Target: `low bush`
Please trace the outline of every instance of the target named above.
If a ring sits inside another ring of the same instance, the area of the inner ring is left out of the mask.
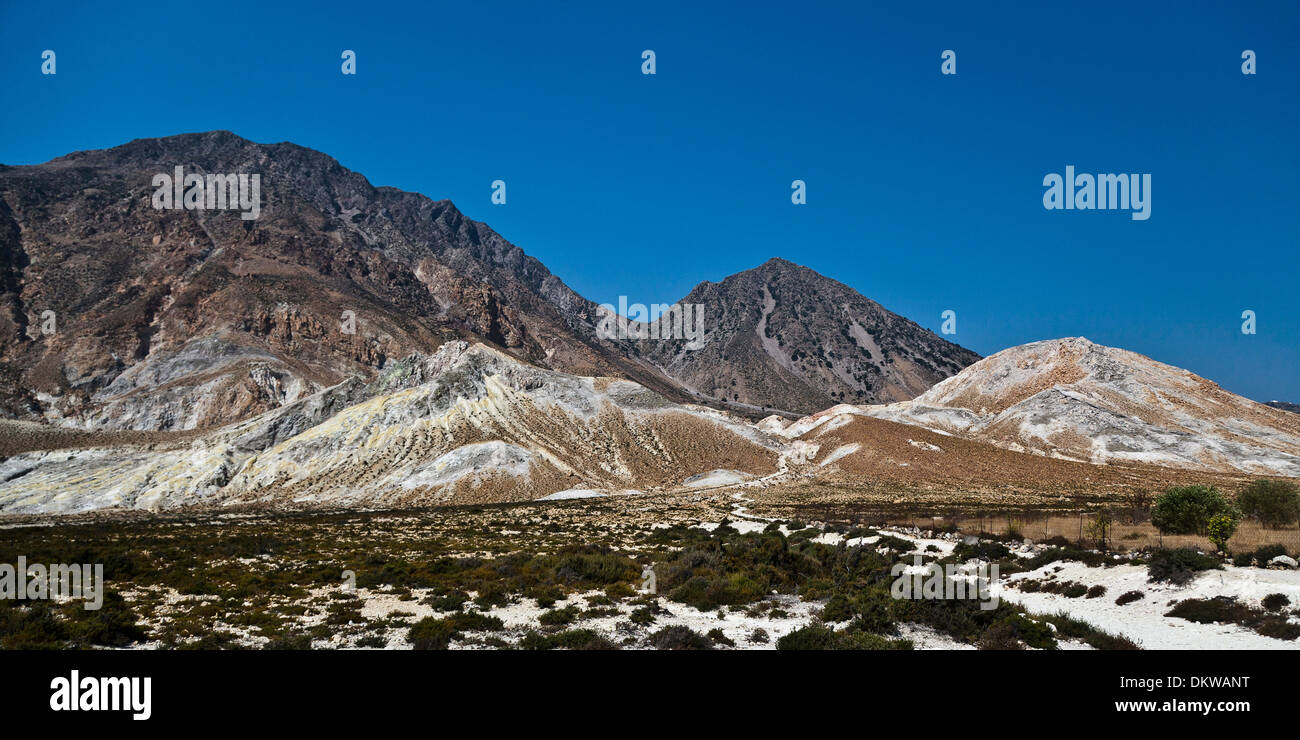
[[[1088,587],[1083,584],[1075,582],[1072,582],[1064,587],[1060,594],[1067,598],[1078,598],[1085,595],[1088,591]]]
[[[976,645],[981,649],[989,650],[1012,649],[1020,649],[1020,644],[1039,649],[1053,649],[1057,646],[1053,630],[1047,623],[1033,620],[1021,614],[1016,613],[1007,616],[990,626],[981,636]]]
[[[425,617],[413,625],[408,632],[408,640],[416,650],[447,650],[452,639],[458,636],[457,630],[449,619],[436,619],[432,617]]]
[[[1180,548],[1178,549],[1164,549],[1153,551],[1148,558],[1148,580],[1152,582],[1167,582],[1177,585],[1184,585],[1190,582],[1198,572],[1222,568],[1219,558],[1202,553],[1192,548]]]
[[[1285,594],[1279,593],[1275,593],[1265,596],[1262,600],[1262,605],[1267,611],[1278,612],[1291,604],[1290,600]]]
[[[705,650],[712,649],[713,643],[711,639],[694,631],[683,625],[674,625],[655,632],[650,638],[650,642],[657,650]]]
[[[812,624],[791,632],[777,640],[776,646],[779,650],[912,650],[912,642],[905,640],[892,640],[873,634],[848,630],[838,632],[822,625]]]
[[[547,626],[563,626],[573,623],[579,614],[578,606],[570,605],[559,609],[553,609],[543,613],[537,618],[540,625]]]
[[[1119,596],[1114,602],[1118,605],[1125,605],[1141,599],[1145,596],[1144,592],[1137,590],[1131,590]]]
[[[618,650],[617,646],[609,640],[592,630],[586,629],[575,629],[548,635],[544,635],[535,631],[530,631],[521,638],[518,647],[524,650]]]
[[[959,544],[954,548],[953,555],[958,562],[965,562],[972,559],[980,559],[990,561],[997,561],[1010,555],[1010,549],[1005,545],[999,542],[981,541],[974,544],[968,545],[964,543]]]
[[[708,632],[706,636],[715,644],[730,647],[735,647],[735,642],[726,636],[721,629],[715,628]]]

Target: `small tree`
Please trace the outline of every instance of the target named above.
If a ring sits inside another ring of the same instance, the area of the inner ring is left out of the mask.
[[[1142,522],[1148,516],[1152,498],[1150,491],[1144,488],[1131,489],[1126,497],[1129,508],[1129,524],[1135,524]]]
[[[1113,518],[1109,510],[1101,510],[1092,517],[1086,528],[1087,535],[1096,543],[1098,549],[1106,550],[1109,537],[1113,524]]]
[[[1248,485],[1237,497],[1237,504],[1245,515],[1257,519],[1266,527],[1279,528],[1300,520],[1300,495],[1295,484],[1287,481],[1260,479]]]
[[[1222,552],[1226,551],[1226,543],[1236,531],[1239,520],[1229,514],[1222,513],[1212,516],[1207,524],[1207,535],[1218,551]]]
[[[1172,487],[1157,498],[1151,514],[1152,524],[1163,534],[1206,534],[1209,521],[1216,515],[1223,514],[1235,520],[1240,520],[1240,512],[1216,487],[1200,485]]]

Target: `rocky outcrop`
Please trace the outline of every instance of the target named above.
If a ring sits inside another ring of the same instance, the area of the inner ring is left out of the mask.
[[[625,492],[681,488],[688,478],[720,467],[751,475],[772,474],[786,443],[720,411],[676,404],[635,383],[619,379],[574,376],[529,365],[483,345],[450,342],[430,357],[413,355],[396,362],[369,383],[353,379],[214,432],[169,444],[131,445],[15,454],[0,464],[0,513],[72,512],[103,508],[158,509],[207,504],[254,503],[276,506],[402,505],[533,500],[574,488]]]

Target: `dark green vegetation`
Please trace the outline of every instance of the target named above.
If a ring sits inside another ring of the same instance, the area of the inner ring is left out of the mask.
[[[574,592],[607,589],[624,596],[632,594],[642,568],[632,558],[605,545],[579,544],[595,541],[597,528],[578,523],[561,527],[541,511],[536,517],[496,518],[500,510],[486,507],[438,514],[388,513],[240,515],[223,520],[171,517],[130,523],[74,524],[59,527],[22,527],[5,530],[0,546],[0,562],[14,562],[22,554],[31,563],[103,563],[107,594],[103,610],[85,611],[79,601],[62,604],[0,600],[0,648],[124,647],[149,640],[167,647],[230,648],[260,646],[281,649],[308,647],[313,640],[339,645],[384,646],[390,632],[404,637],[410,628],[422,647],[437,648],[464,634],[500,631],[501,621],[469,609],[504,605],[523,596],[552,601]],[[345,587],[344,571],[351,571],[356,587],[386,594],[411,605],[382,617],[363,617],[361,600]],[[426,606],[453,613],[444,619],[427,619],[412,627],[418,589]],[[527,531],[527,543],[536,550],[520,550],[520,538],[502,533]]]
[[[776,526],[745,535],[725,523],[712,531],[696,527],[699,511],[666,508],[639,520],[601,501],[573,506],[462,507],[427,511],[257,514],[227,513],[221,517],[173,516],[135,521],[72,523],[7,529],[0,545],[0,561],[104,563],[108,593],[103,611],[87,612],[78,604],[0,602],[0,647],[123,647],[148,641],[169,648],[243,648],[378,647],[407,644],[423,649],[442,649],[463,644],[522,649],[608,649],[620,647],[702,649],[773,640],[784,649],[897,649],[911,647],[896,631],[901,623],[921,624],[968,644],[1054,646],[1056,638],[1030,628],[1052,618],[1028,616],[1006,602],[985,611],[977,599],[899,600],[890,596],[891,569],[913,545],[891,535],[870,546],[851,547],[813,542],[820,530],[787,523],[788,537]],[[777,640],[762,629],[747,629],[748,635],[696,632],[670,622],[671,612],[688,605],[705,612],[741,612],[753,618],[784,619],[795,600],[824,602],[820,618]],[[958,555],[999,560],[1005,574],[1062,559],[1105,560],[1073,546],[1048,550],[1031,562],[1017,561],[1001,543],[964,545]],[[508,627],[491,610],[522,602],[532,599],[543,610],[533,625]],[[647,564],[655,569],[659,600],[637,593]],[[1123,640],[1080,626],[1078,639],[1122,647]],[[591,630],[593,618],[615,621],[614,633]],[[667,527],[651,526],[659,519],[679,522]],[[958,562],[955,554],[937,562]]]
[[[1251,629],[1263,636],[1286,640],[1294,640],[1300,637],[1300,625],[1290,623],[1285,615],[1274,614],[1262,609],[1253,608],[1238,602],[1230,597],[1217,597],[1212,599],[1189,599],[1178,602],[1165,616],[1182,618],[1192,622],[1207,623],[1235,624]]]
[[[1245,551],[1234,554],[1232,561],[1235,566],[1242,567],[1256,566],[1265,567],[1274,557],[1289,555],[1287,549],[1279,544],[1261,546],[1254,551]]]
[[[1241,511],[1214,486],[1191,485],[1172,487],[1158,497],[1151,512],[1151,523],[1164,534],[1181,534],[1202,535],[1206,534],[1212,520],[1217,516],[1223,516],[1234,521],[1241,519]]]
[[[1300,520],[1300,495],[1295,484],[1288,481],[1272,480],[1256,480],[1246,487],[1237,497],[1237,503],[1244,515],[1257,519],[1266,527],[1284,527]]]
[[[1190,582],[1199,572],[1223,568],[1218,557],[1205,554],[1190,548],[1156,550],[1150,554],[1147,561],[1149,582],[1167,582],[1177,585],[1184,585]]]
[[[1135,590],[1131,590],[1123,594],[1116,598],[1115,603],[1121,606],[1144,598],[1145,594],[1141,591]]]

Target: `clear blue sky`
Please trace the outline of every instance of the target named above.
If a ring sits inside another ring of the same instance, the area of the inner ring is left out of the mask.
[[[956,341],[983,354],[1037,339],[1081,335],[1190,369],[1250,398],[1300,400],[1300,144],[1300,8],[1296,2],[887,3],[619,3],[620,9],[552,2],[312,3],[299,12],[260,4],[16,3],[0,6],[1,163],[38,163],[75,150],[115,146],[135,138],[226,128],[258,142],[290,141],[326,152],[374,182],[445,198],[538,258],[576,290],[596,301],[672,302],[701,280],[718,280],[777,255],[808,266],[937,331],[945,308],[959,313]],[[1151,220],[1133,222],[1125,212],[1048,212],[1042,206],[1043,176],[1072,164],[1082,172],[1152,173]],[[957,76],[938,73],[943,49],[957,51]],[[358,52],[357,76],[340,74],[342,49]],[[790,204],[790,182],[808,182],[808,205]],[[490,182],[507,181],[508,204],[490,204]],[[1243,49],[1257,51],[1258,75],[1240,74]],[[1242,310],[1257,311],[1258,334],[1240,333]],[[642,49],[657,53],[657,75],[640,74]],[[44,49],[57,52],[57,75],[39,74]]]

